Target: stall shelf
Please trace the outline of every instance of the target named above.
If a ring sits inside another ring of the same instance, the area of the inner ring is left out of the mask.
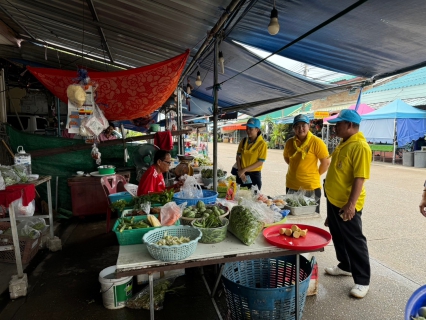
[[[2,200],[1,204],[9,208],[9,218],[2,218],[0,221],[10,221],[13,240],[13,246],[0,246],[0,251],[14,250],[15,254],[17,269],[17,278],[12,277],[9,289],[11,293],[11,297],[14,298],[18,297],[22,295],[26,296],[27,279],[23,271],[19,241],[17,230],[16,218],[12,202],[20,198],[21,191],[27,188],[27,186],[32,185],[35,192],[35,187],[44,183],[47,184],[48,208],[48,215],[36,215],[36,217],[47,219],[48,217],[50,226],[48,246],[52,252],[61,249],[60,239],[54,237],[53,215],[52,210],[51,183],[51,176],[40,176],[37,180],[31,181],[25,184],[21,184],[17,185],[18,189],[21,187],[16,197],[5,196],[8,190],[0,190],[0,196],[4,194],[4,197],[0,197]],[[14,285],[19,291],[26,294],[16,294],[13,289]],[[24,220],[30,217],[19,216],[19,220]],[[35,198],[33,194],[28,200],[32,201]]]

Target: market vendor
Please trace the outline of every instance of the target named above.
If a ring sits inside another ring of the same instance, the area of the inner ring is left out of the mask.
[[[141,178],[138,186],[137,195],[138,196],[144,195],[150,193],[158,193],[163,192],[166,188],[163,173],[168,172],[172,163],[171,152],[163,150],[157,150],[154,156],[154,164],[150,166]],[[183,184],[179,181],[178,183],[167,189],[174,189],[178,188]]]
[[[250,118],[244,126],[246,127],[247,138],[242,139],[238,147],[236,159],[238,170],[236,181],[237,183],[249,188],[253,185],[257,185],[260,191],[262,185],[261,172],[263,164],[267,157],[267,145],[262,136],[260,128],[260,121],[255,118]],[[251,184],[247,182],[251,180]]]
[[[297,115],[293,121],[293,129],[295,136],[287,140],[283,153],[284,159],[288,166],[288,170],[286,176],[286,192],[296,192],[301,189],[313,192],[318,204],[316,210],[318,214],[320,211],[321,185],[320,180],[320,176],[327,171],[331,161],[329,155],[327,147],[321,139],[315,136],[310,132],[309,119],[306,115]]]

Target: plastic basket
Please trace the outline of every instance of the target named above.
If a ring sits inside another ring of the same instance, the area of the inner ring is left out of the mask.
[[[183,225],[191,225],[192,221],[196,220],[201,218],[193,218],[183,217],[183,216],[180,218],[182,226]],[[219,218],[224,218],[228,216],[229,215],[229,211],[228,207],[224,206],[219,203],[218,205],[221,209],[225,210],[225,212],[224,214],[219,216]],[[207,205],[206,207],[212,207],[208,205]]]
[[[293,320],[295,317],[295,294],[296,268],[296,256],[285,256],[282,257],[226,263],[222,275],[222,283],[224,287],[228,311],[231,319],[266,319],[264,320],[274,319]],[[302,317],[304,306],[315,259],[309,261],[300,255],[300,263],[299,304],[299,318]]]
[[[120,192],[113,194],[108,195],[109,198],[111,203],[113,203],[120,200],[124,200],[129,203],[133,201],[133,197],[129,192],[125,191],[124,192]]]
[[[229,222],[229,220],[225,218],[221,218],[222,223],[222,227],[214,228],[204,228],[198,227],[193,225],[194,221],[199,220],[203,220],[201,219],[196,219],[190,223],[195,228],[200,229],[202,232],[202,236],[200,240],[198,241],[201,243],[205,243],[209,244],[218,243],[224,241],[227,235],[227,229]]]
[[[201,198],[195,198],[189,199],[181,198],[179,197],[181,193],[182,192],[175,193],[173,197],[173,201],[175,201],[178,205],[183,203],[186,202],[188,206],[192,205],[196,205],[198,201],[202,201],[206,204],[214,204],[216,201],[218,194],[217,192],[209,190],[204,190],[203,188],[202,193],[203,191],[203,197]]]
[[[165,261],[173,261],[182,260],[188,257],[194,253],[198,242],[202,235],[202,232],[198,229],[187,226],[171,226],[169,227],[162,227],[156,230],[152,230],[144,235],[143,240],[146,244],[149,252],[154,259]],[[182,236],[191,238],[191,241],[180,245],[166,246],[160,246],[155,243],[164,237],[166,231],[168,235],[180,237]]]
[[[112,230],[115,232],[118,241],[120,245],[127,245],[142,244],[143,242],[142,238],[149,231],[161,228],[162,227],[152,227],[140,229],[124,230],[121,232],[118,231],[119,220],[117,220],[114,225]],[[134,221],[147,220],[147,216],[146,215],[142,216],[134,216]],[[179,219],[174,225],[179,226],[180,224]],[[158,215],[153,215],[156,216],[158,219]],[[127,217],[130,218],[132,217]]]
[[[426,285],[424,285],[416,290],[412,295],[407,302],[405,309],[405,315],[404,320],[409,320],[413,319],[410,317],[417,317],[418,315],[418,311],[421,307],[426,306]]]
[[[39,249],[42,236],[40,234],[40,237],[36,239],[33,239],[26,237],[19,236],[19,243],[22,263],[25,264],[29,263],[34,256],[35,256]],[[16,262],[15,253],[14,249],[7,251],[0,251],[0,262],[14,263]],[[12,235],[0,234],[0,246],[4,246],[13,245],[13,239]],[[10,222],[0,222],[0,230],[5,231],[10,228]]]

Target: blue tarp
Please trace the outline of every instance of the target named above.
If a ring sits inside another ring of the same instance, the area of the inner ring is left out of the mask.
[[[407,118],[411,119],[426,118],[426,111],[421,110],[417,108],[411,106],[399,99],[397,99],[389,104],[377,110],[367,114],[361,116],[362,120],[387,119],[398,119]]]
[[[275,121],[276,124],[289,124],[293,123],[293,121],[295,116],[289,116]],[[310,114],[306,114],[306,116],[310,119],[308,120],[313,120],[314,118],[314,114],[312,113]]]
[[[220,46],[220,51],[222,51],[225,61],[225,74],[219,74],[219,82],[224,82],[218,93],[219,101],[219,106],[226,112],[227,107],[274,98],[289,97],[335,87],[322,82],[314,81],[266,62],[259,64],[233,79],[225,81],[233,76],[258,62],[259,58],[244,48],[234,43],[223,41]],[[298,104],[317,99],[323,98],[342,91],[340,88],[332,91],[316,93],[306,97],[294,98],[281,102],[261,105],[240,110],[240,112],[253,116],[261,115]],[[209,102],[211,107],[213,100],[213,81],[212,52],[210,55],[200,63],[199,71],[201,72],[202,86],[192,89],[192,96],[205,101]],[[191,84],[195,84],[195,79],[196,71],[190,76]]]
[[[426,119],[397,119],[397,140],[398,146],[404,146],[411,142],[425,137],[426,129]]]
[[[281,52],[279,55],[315,66],[348,74],[369,77],[422,63],[425,61],[426,38],[424,33],[425,23],[424,0],[391,0],[383,1],[371,0],[365,2],[353,10]],[[267,23],[266,17],[270,16],[273,0],[258,0],[253,7],[238,23],[233,29],[229,37],[238,41],[261,49],[270,52],[276,51],[357,2],[356,0],[341,0],[337,1],[315,0],[274,1],[277,9],[280,26],[278,35],[272,36],[267,32]]]
[[[397,121],[396,126],[396,135],[399,148],[404,146],[412,141],[423,137],[426,132],[426,111],[421,110],[411,106],[399,99],[398,99],[377,110],[362,116],[361,115],[362,120],[360,126],[360,131],[362,131],[369,142],[378,143],[383,143],[392,144],[394,139],[395,120]]]

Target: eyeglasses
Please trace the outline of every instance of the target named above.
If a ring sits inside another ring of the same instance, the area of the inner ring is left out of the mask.
[[[161,161],[164,162],[168,164],[169,165],[171,165],[171,161],[167,161],[163,160]]]

